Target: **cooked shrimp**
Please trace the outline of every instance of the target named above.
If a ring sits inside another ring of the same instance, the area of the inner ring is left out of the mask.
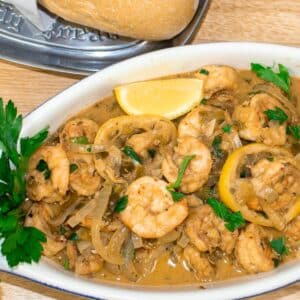
[[[274,263],[272,259],[272,251],[270,247],[265,233],[262,227],[257,225],[251,224],[246,227],[246,229],[241,232],[236,245],[235,252],[236,257],[239,263],[247,272],[252,273],[264,272],[272,270],[274,267]]]
[[[79,256],[76,261],[75,266],[75,273],[81,275],[87,275],[99,272],[102,268],[103,266],[103,262],[102,258],[99,255],[95,254],[89,253],[88,254],[84,254]]]
[[[72,143],[76,143],[76,138],[86,138],[86,143],[89,144],[93,144],[98,130],[98,124],[93,121],[89,119],[82,118],[78,118],[68,122],[64,127],[59,136],[60,140],[60,142],[65,150],[70,150],[70,146]]]
[[[205,97],[210,97],[215,93],[222,90],[234,91],[238,88],[240,80],[237,71],[233,68],[228,66],[216,65],[208,65],[201,68],[207,71],[209,73],[206,75],[196,71],[195,76],[204,81],[204,89]]]
[[[66,238],[63,236],[56,235],[52,233],[48,221],[56,215],[57,208],[54,204],[40,203],[33,204],[26,217],[25,222],[25,226],[31,226],[35,227],[43,232],[47,237],[47,241],[43,245],[43,254],[48,257],[53,256],[65,248],[66,244]]]
[[[189,217],[185,223],[185,231],[189,238],[191,243],[196,246],[199,251],[204,252],[208,251],[212,252],[218,248],[229,254],[233,251],[238,235],[238,231],[231,232],[224,226],[224,222],[217,216],[209,205],[204,205],[194,210]]]
[[[215,274],[215,271],[205,254],[201,253],[191,246],[188,245],[184,250],[183,255],[184,258],[187,263],[188,267],[192,269],[196,272],[197,276],[200,280],[207,281],[207,280],[211,281]]]
[[[27,192],[29,198],[36,201],[40,201],[42,200],[50,203],[62,201],[62,197],[67,193],[69,182],[69,161],[65,152],[59,144],[55,146],[44,146],[37,150],[31,157],[29,161],[28,169]],[[44,168],[38,168],[42,164]]]
[[[280,125],[278,121],[270,120],[268,118],[264,112],[268,110],[273,109],[273,110],[277,107],[281,109],[289,116],[289,112],[284,108],[278,100],[267,94],[257,94],[249,101],[245,101],[242,105],[237,106],[233,114],[233,120],[238,123],[239,128],[239,133],[241,137],[247,140],[253,141],[262,142],[268,145],[274,146],[279,145],[284,145],[286,141],[286,122]]]
[[[121,221],[137,235],[144,238],[158,238],[163,236],[170,232],[184,221],[188,214],[188,207],[186,199],[183,199],[179,202],[174,202],[171,195],[166,189],[167,185],[167,182],[150,177],[145,176],[136,180],[130,184],[127,190],[128,204],[125,210],[120,213]]]
[[[191,193],[196,191],[204,185],[208,179],[211,170],[212,164],[212,160],[210,152],[208,148],[202,143],[194,137],[186,136],[178,140],[178,145],[175,150],[173,155],[169,154],[163,162],[162,167],[163,174],[167,179],[168,181],[172,183],[176,181],[178,175],[178,171],[184,157],[190,155],[196,155],[189,164],[184,174],[180,187],[181,190],[186,193]]]
[[[299,216],[296,218],[291,222],[287,225],[286,229],[284,234],[287,239],[288,243],[292,245],[293,246],[299,246],[300,244],[300,216]]]
[[[68,152],[68,156],[71,168],[73,165],[75,169],[71,171],[70,178],[70,185],[73,190],[79,195],[88,196],[92,195],[100,188],[102,180],[100,176],[95,168],[93,155],[89,154],[80,154],[72,152]]]

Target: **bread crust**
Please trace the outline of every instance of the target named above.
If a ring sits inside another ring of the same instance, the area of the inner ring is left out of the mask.
[[[136,39],[157,40],[163,40],[172,38],[183,30],[187,26],[194,16],[198,4],[198,0],[39,0],[39,3],[50,11],[66,20],[90,27],[124,36],[131,37]]]

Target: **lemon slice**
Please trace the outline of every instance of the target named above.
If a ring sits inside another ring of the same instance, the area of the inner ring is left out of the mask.
[[[255,154],[257,155],[264,152],[271,153],[275,155],[281,155],[285,157],[292,157],[290,152],[283,148],[267,146],[268,145],[253,143],[255,144],[250,144],[237,149],[229,155],[221,171],[218,187],[219,192],[221,200],[233,211],[241,211],[245,219],[251,222],[264,226],[273,227],[272,221],[264,217],[256,212],[251,210],[242,204],[238,203],[233,192],[235,180],[237,179],[238,170],[240,163],[244,161],[246,156]],[[288,222],[297,216],[300,212],[300,197],[297,197],[295,204],[293,205],[283,217]]]
[[[142,115],[147,114],[163,116],[169,119],[174,119],[185,114],[198,104],[203,97],[203,81],[199,79],[187,78],[176,78],[178,79],[154,80],[134,83],[116,87],[114,90],[117,101],[123,110],[130,115]]]

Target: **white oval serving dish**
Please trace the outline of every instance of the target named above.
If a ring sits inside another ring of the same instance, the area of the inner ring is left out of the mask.
[[[257,62],[269,65],[279,62],[287,66],[293,75],[300,75],[300,49],[268,44],[242,43],[219,43],[215,44],[206,44],[187,46],[163,50],[136,57],[109,67],[83,80],[41,105],[25,117],[22,135],[30,135],[49,124],[53,133],[65,120],[85,107],[110,94],[115,85],[194,70],[205,64],[227,64],[239,68],[249,68],[250,62]],[[193,288],[180,290],[175,288],[161,289],[124,287],[96,282],[76,276],[72,273],[63,270],[44,258],[39,264],[29,265],[25,264],[11,270],[7,265],[5,259],[0,256],[0,269],[32,280],[51,287],[88,297],[99,299],[114,299],[131,300],[150,299],[155,300],[168,298],[173,300],[184,299],[195,300],[206,299],[233,299],[252,296],[283,287],[300,279],[300,261],[283,265],[273,271],[245,277],[237,280],[213,284],[205,289]]]

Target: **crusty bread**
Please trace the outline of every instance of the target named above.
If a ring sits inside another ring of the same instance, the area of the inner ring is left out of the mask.
[[[171,38],[183,30],[191,20],[196,10],[198,4],[198,0],[39,0],[39,3],[55,14],[67,20],[80,24],[113,33],[138,39],[155,40],[162,40]]]

